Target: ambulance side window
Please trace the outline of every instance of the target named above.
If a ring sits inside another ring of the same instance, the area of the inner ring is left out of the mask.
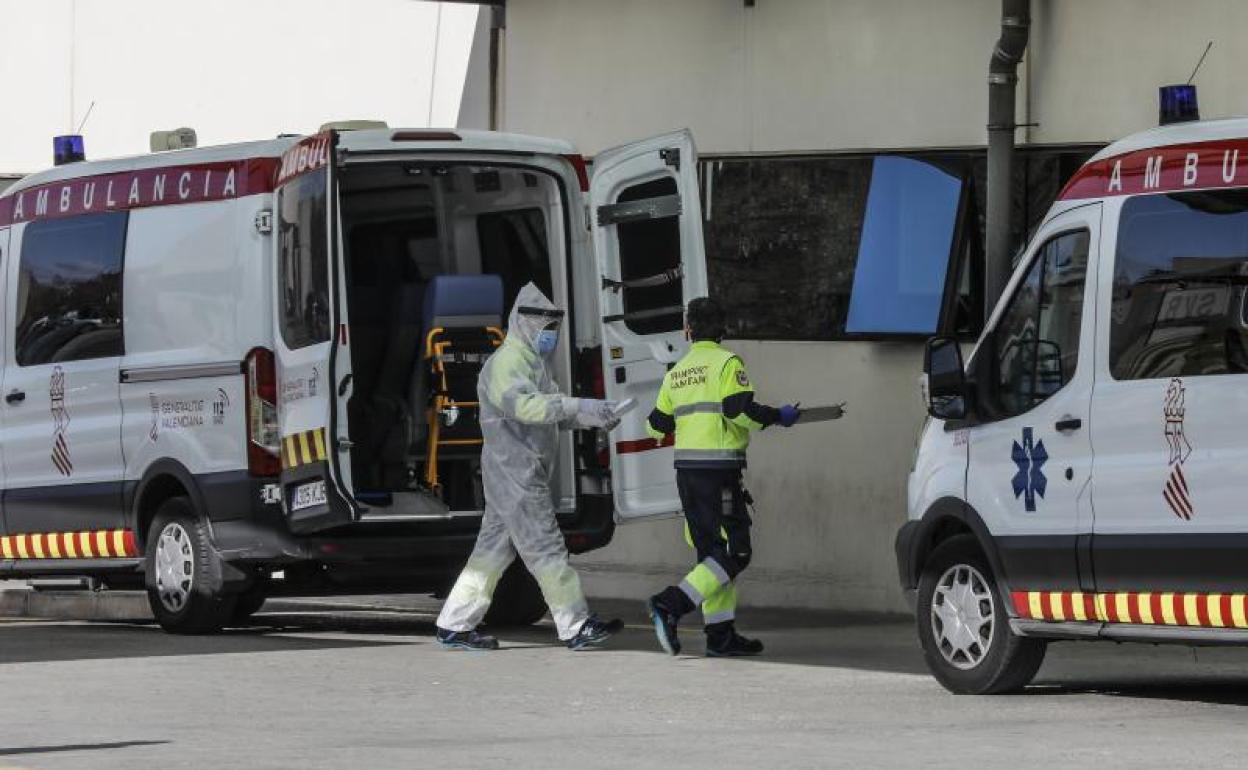
[[[982,413],[987,420],[1003,419],[1024,413],[1046,400],[1071,380],[1077,365],[1089,242],[1088,231],[1076,231],[1055,236],[1042,246],[992,333],[989,360],[992,371],[983,393]]]
[[[680,280],[661,280],[665,273],[670,275],[681,266],[681,236],[678,215],[624,222],[616,225],[622,281],[627,282],[654,277],[653,285],[623,288],[624,323],[633,332],[641,335],[678,331],[683,327],[683,294]],[[623,203],[678,195],[676,180],[670,177],[663,178],[628,187],[621,192],[616,202]]]
[[[322,171],[302,175],[286,185],[280,193],[278,224],[279,250],[278,285],[280,296],[280,327],[283,339],[289,348],[295,349],[330,340],[329,243],[327,228],[326,172]]]
[[[1227,189],[1140,196],[1125,201],[1119,219],[1110,320],[1109,371],[1118,380],[1248,373],[1248,189]]]
[[[33,222],[26,227],[21,249],[17,293],[15,340],[16,363],[22,367],[123,355],[122,308],[122,269],[128,214],[122,211]]]

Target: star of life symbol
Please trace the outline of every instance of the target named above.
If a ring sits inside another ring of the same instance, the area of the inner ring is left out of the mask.
[[[1186,389],[1180,378],[1173,378],[1168,384],[1163,403],[1164,433],[1169,449],[1169,465],[1171,469],[1163,490],[1163,498],[1174,514],[1180,518],[1190,520],[1195,512],[1191,494],[1183,472],[1183,465],[1192,452],[1192,447],[1186,436],[1184,426]]]
[[[1033,428],[1024,427],[1022,433],[1022,443],[1013,441],[1011,456],[1018,469],[1012,480],[1012,487],[1015,498],[1024,497],[1025,511],[1032,512],[1036,511],[1036,495],[1043,499],[1047,486],[1047,479],[1042,470],[1043,465],[1049,458],[1042,440],[1033,442]]]

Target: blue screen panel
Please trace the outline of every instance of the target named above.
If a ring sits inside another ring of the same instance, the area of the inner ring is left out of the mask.
[[[848,333],[900,333],[929,334],[936,331],[962,188],[962,180],[926,162],[898,156],[879,156],[874,159],[865,216],[861,234],[846,327]]]

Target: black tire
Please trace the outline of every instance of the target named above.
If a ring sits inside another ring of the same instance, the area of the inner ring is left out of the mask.
[[[495,590],[492,602],[484,620],[487,625],[494,628],[505,627],[521,627],[533,625],[544,617],[547,611],[547,607],[539,586],[520,559],[516,558],[502,576]]]
[[[222,565],[216,552],[211,546],[207,527],[196,514],[190,500],[182,496],[168,499],[158,508],[148,532],[145,557],[145,584],[151,609],[156,620],[165,631],[177,634],[210,634],[219,631],[231,617],[234,607],[235,597],[222,591]],[[158,553],[161,549],[170,559],[163,568],[158,563]],[[162,548],[161,539],[166,533],[170,540]]]
[[[246,622],[261,609],[268,597],[270,588],[270,579],[266,574],[257,577],[247,589],[235,596],[233,609],[230,621],[235,624],[241,624]]]
[[[1007,606],[990,567],[975,538],[970,535],[960,535],[943,542],[933,551],[923,568],[918,585],[916,612],[917,630],[927,664],[935,678],[948,690],[957,694],[998,694],[1021,690],[1032,680],[1044,659],[1046,641],[1018,636],[1010,630]],[[950,596],[955,590],[969,592],[961,604],[969,605],[962,615],[953,616],[960,603]],[[943,608],[952,625],[946,633],[938,608]],[[980,626],[989,616],[992,622]],[[937,599],[938,584],[942,595]],[[972,623],[963,624],[964,617]]]

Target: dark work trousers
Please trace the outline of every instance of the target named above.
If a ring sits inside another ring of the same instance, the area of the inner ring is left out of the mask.
[[[728,632],[735,614],[736,597],[735,578],[748,566],[752,553],[750,534],[751,519],[748,510],[749,496],[742,483],[742,475],[740,469],[677,469],[677,486],[684,510],[690,542],[697,554],[698,564],[678,586],[671,586],[660,595],[661,602],[677,615],[683,615],[702,605],[708,633]]]

